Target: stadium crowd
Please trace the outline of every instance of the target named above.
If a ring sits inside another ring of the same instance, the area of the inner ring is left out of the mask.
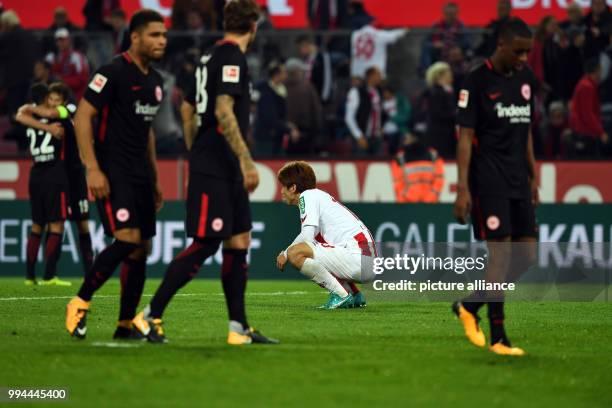
[[[469,29],[461,22],[459,5],[451,1],[444,6],[439,20],[426,30],[384,30],[377,27],[376,20],[359,0],[308,0],[310,31],[283,33],[276,31],[265,7],[259,23],[259,35],[248,58],[253,83],[252,104],[252,131],[248,138],[256,156],[262,158],[297,155],[303,157],[338,155],[357,157],[392,157],[416,143],[432,148],[443,158],[454,158],[456,143],[455,107],[462,80],[471,68],[489,56],[496,47],[496,30],[512,13],[510,0],[498,0],[496,18],[483,29]],[[612,13],[605,0],[592,0],[590,9],[584,10],[575,3],[567,7],[567,18],[562,22],[548,15],[534,28],[535,40],[528,62],[539,81],[534,128],[535,156],[544,159],[602,159],[612,157],[612,146],[608,136],[612,131]],[[32,84],[62,81],[71,89],[73,101],[82,96],[91,72],[128,46],[127,17],[118,0],[104,2],[88,0],[83,9],[86,24],[81,28],[71,22],[65,9],[56,8],[47,30],[25,30],[13,10],[0,10],[0,151],[14,155],[26,150],[28,144],[23,128],[14,122],[14,114],[23,103],[33,100]],[[173,156],[185,153],[178,109],[187,89],[192,86],[197,62],[206,49],[220,38],[224,0],[175,0],[173,6],[166,57],[159,67],[164,77],[165,99],[154,124],[160,155]],[[396,47],[403,42],[409,43],[417,62],[407,71],[393,74],[387,47]]]

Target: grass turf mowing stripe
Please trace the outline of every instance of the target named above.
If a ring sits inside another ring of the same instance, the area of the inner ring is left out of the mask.
[[[0,298],[0,301],[10,301],[33,300],[44,300],[67,299],[71,299],[75,296],[43,296],[39,297],[10,297]],[[305,295],[313,292],[299,291],[291,291],[289,292],[262,292],[246,293],[247,296],[286,296]],[[224,293],[193,293],[181,294],[179,293],[174,295],[174,297],[209,296],[224,296]],[[94,298],[119,298],[119,295],[98,295]],[[143,294],[142,297],[152,297],[154,294]]]

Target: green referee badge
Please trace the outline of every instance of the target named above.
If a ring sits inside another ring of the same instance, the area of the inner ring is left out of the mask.
[[[304,197],[300,197],[299,201],[299,205],[300,213],[303,214],[305,213],[305,202]]]

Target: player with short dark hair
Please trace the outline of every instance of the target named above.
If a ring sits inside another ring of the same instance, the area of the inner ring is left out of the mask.
[[[45,131],[45,127],[50,120],[61,120],[63,131],[63,140],[64,162],[66,169],[68,184],[67,198],[68,202],[68,214],[67,218],[74,222],[79,233],[79,248],[83,265],[84,275],[88,273],[93,261],[92,243],[88,225],[89,215],[89,205],[84,168],[79,157],[73,123],[70,116],[76,111],[75,104],[69,103],[70,91],[66,84],[59,82],[54,82],[47,87],[43,84],[34,84],[31,89],[31,95],[38,100],[41,94],[43,101],[49,97],[55,103],[59,103],[58,109],[45,109],[46,103],[40,103],[44,106],[39,109],[40,118],[47,118],[43,121],[34,119],[30,121],[31,126],[40,131]],[[28,106],[24,106],[23,113],[28,112]],[[65,118],[60,117],[61,113],[67,114]],[[46,280],[40,283],[45,284]]]
[[[509,273],[518,274],[532,264],[535,256],[534,244],[538,235],[534,209],[538,199],[538,194],[531,128],[534,112],[534,93],[537,87],[536,77],[525,64],[533,43],[530,28],[519,18],[511,18],[500,27],[495,53],[467,76],[459,95],[458,123],[460,127],[460,136],[457,149],[458,179],[454,215],[461,223],[465,223],[470,210],[475,238],[487,241],[489,257],[485,278],[488,282],[503,282],[509,279]],[[486,302],[491,329],[490,350],[497,354],[520,356],[525,352],[511,345],[504,328],[504,293],[476,292],[454,304],[453,309],[463,324],[466,335],[473,344],[484,348],[486,339],[478,324],[478,311]]]
[[[29,181],[29,189],[32,223],[31,231],[27,241],[26,278],[25,285],[47,285],[70,286],[71,282],[60,280],[56,275],[57,264],[61,255],[61,245],[64,229],[64,222],[68,215],[68,194],[69,186],[65,163],[66,159],[66,142],[65,131],[71,129],[69,114],[64,106],[68,89],[62,84],[54,84],[46,90],[42,105],[25,105],[20,108],[16,116],[17,121],[27,127],[26,134],[30,141],[30,152],[34,163],[31,169]],[[47,227],[45,251],[46,265],[43,281],[36,282],[35,267],[43,231]],[[38,87],[41,94],[42,88]]]
[[[143,338],[131,325],[144,286],[146,261],[150,241],[155,234],[155,214],[162,206],[161,188],[158,183],[154,136],[151,126],[163,97],[163,81],[161,76],[150,64],[162,58],[167,42],[164,18],[153,10],[142,10],[134,14],[130,23],[130,48],[99,69],[92,78],[75,114],[75,128],[79,148],[87,174],[87,186],[97,201],[98,212],[107,235],[115,240],[99,254],[78,293],[67,305],[66,327],[71,335],[82,338],[86,335],[86,317],[93,294],[103,285],[122,261],[124,265],[121,271],[121,300],[118,327],[113,337],[123,339]],[[99,120],[95,140],[92,121]]]
[[[195,73],[196,84],[188,94],[181,108],[186,143],[190,153],[186,227],[187,235],[193,238],[193,243],[175,257],[169,266],[162,282],[148,306],[134,320],[135,326],[153,342],[166,342],[161,319],[164,311],[174,294],[194,277],[205,260],[216,252],[223,241],[223,261],[221,277],[229,314],[228,344],[273,343],[278,341],[267,338],[249,326],[245,311],[244,296],[247,280],[247,252],[250,245],[251,216],[248,193],[254,191],[259,182],[258,173],[244,138],[248,134],[250,105],[250,82],[245,53],[255,38],[259,7],[253,0],[234,0],[226,4],[224,11],[224,24],[226,32],[224,38],[203,55]],[[197,133],[194,139],[194,114],[196,119]]]

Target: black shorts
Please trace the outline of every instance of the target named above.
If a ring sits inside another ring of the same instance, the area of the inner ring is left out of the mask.
[[[52,222],[57,222],[66,220],[68,209],[67,202],[68,194],[68,188],[67,184],[50,183],[44,179],[38,180],[30,178],[29,185],[29,190],[32,222],[42,226]]]
[[[538,237],[538,228],[536,223],[535,210],[531,199],[515,199],[506,197],[494,196],[475,196],[472,200],[472,222],[474,235],[476,239],[483,240],[494,238],[510,237],[514,238],[523,237]]]
[[[125,229],[139,229],[143,240],[147,240],[155,236],[156,230],[156,216],[154,194],[151,183],[147,182],[137,183],[126,181],[113,181],[109,180],[111,192],[110,197],[105,199],[96,201],[98,210],[104,229],[106,235],[112,237],[116,230]]]
[[[88,192],[84,170],[80,171],[69,171],[68,177],[69,191],[69,205],[68,218],[73,221],[89,220],[89,211]]]
[[[188,237],[196,237],[200,238],[211,237],[226,239],[238,234],[250,231],[252,227],[252,221],[248,194],[242,182],[232,181],[190,172],[186,208],[187,212],[186,221],[186,229]]]

